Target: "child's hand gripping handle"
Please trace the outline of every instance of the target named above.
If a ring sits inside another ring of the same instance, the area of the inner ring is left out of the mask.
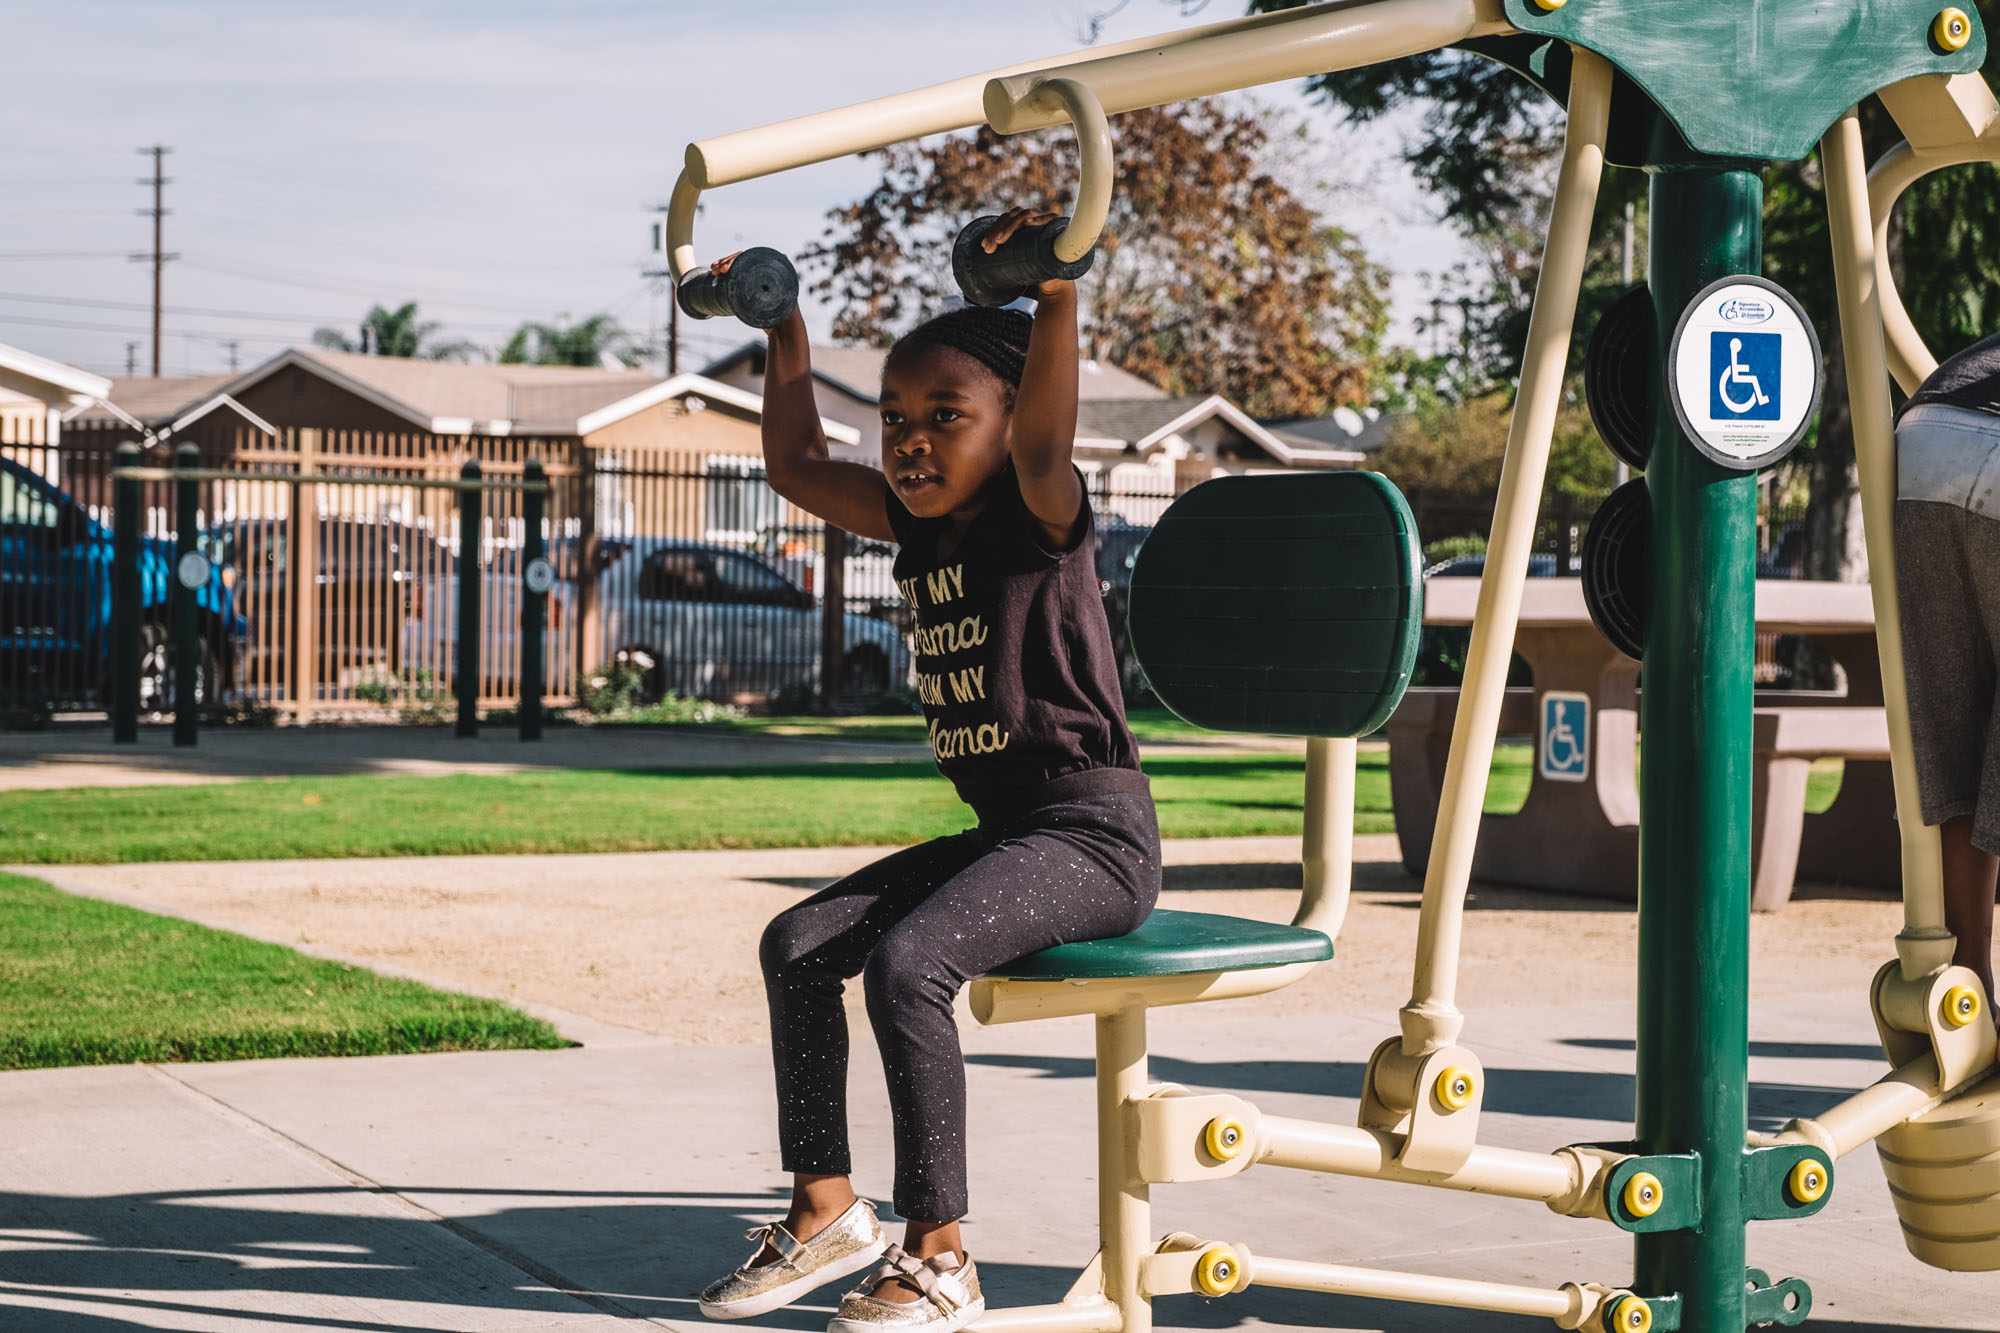
[[[966,300],[975,306],[1002,307],[1028,294],[1036,285],[1049,280],[1073,281],[1090,271],[1095,255],[1095,246],[1074,261],[1063,261],[1054,254],[1056,243],[1070,221],[1061,217],[1043,226],[1021,227],[990,253],[981,241],[1002,219],[997,215],[977,217],[962,230],[954,244],[952,259],[954,277]]]
[[[680,309],[692,318],[735,317],[753,328],[768,329],[784,321],[796,306],[800,283],[794,265],[784,254],[767,247],[753,247],[731,257],[708,271],[683,278],[676,293]]]

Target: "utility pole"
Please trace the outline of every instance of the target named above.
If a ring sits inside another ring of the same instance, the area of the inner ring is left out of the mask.
[[[151,330],[152,376],[157,379],[161,373],[161,340],[162,270],[165,262],[179,258],[176,254],[165,253],[162,248],[163,232],[162,220],[167,211],[163,205],[163,187],[168,181],[163,172],[163,157],[173,149],[163,145],[157,144],[135,150],[142,155],[151,155],[153,159],[153,173],[151,177],[138,179],[138,184],[151,186],[153,190],[153,207],[134,211],[143,216],[150,216],[153,221],[153,244],[150,256],[139,254],[131,256],[134,261],[143,262],[150,258],[152,269],[152,323]]]
[[[134,341],[127,341],[126,346],[126,361],[125,374],[128,378],[136,376],[138,343]]]
[[[235,340],[230,340],[225,344],[228,350],[228,360],[229,370],[234,374],[238,369],[238,358],[239,342]]]
[[[666,372],[671,377],[679,372],[679,315],[677,290],[673,288],[671,267],[655,267],[642,270],[642,276],[657,280],[666,279],[669,287],[669,313],[666,334]],[[663,223],[655,222],[652,228],[652,249],[655,254],[664,252]],[[655,211],[664,214],[667,210],[665,206],[657,206]]]

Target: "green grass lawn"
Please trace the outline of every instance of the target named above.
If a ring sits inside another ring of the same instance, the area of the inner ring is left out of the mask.
[[[24,791],[0,794],[0,865],[583,852],[910,843],[965,827],[970,816],[927,761],[735,770],[577,771],[486,776],[293,778],[221,785]],[[1165,837],[1243,836],[1299,833],[1304,759],[1302,754],[1161,756],[1147,760]],[[1392,832],[1385,751],[1373,747],[1361,754],[1356,825],[1362,833]],[[1528,747],[1510,743],[1498,749],[1486,807],[1497,812],[1518,809],[1528,787]],[[1815,809],[1830,801],[1836,774],[1815,772]]]
[[[491,1001],[455,995],[205,927],[61,892],[36,880],[0,873],[0,1069],[148,1061],[195,1061],[300,1056],[370,1055],[429,1051],[559,1047],[567,1045],[549,1025]]]

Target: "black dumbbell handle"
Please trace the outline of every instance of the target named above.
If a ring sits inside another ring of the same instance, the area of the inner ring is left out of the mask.
[[[953,249],[953,272],[964,298],[973,305],[999,307],[1021,298],[1038,283],[1054,279],[1075,281],[1089,271],[1094,260],[1095,247],[1074,261],[1062,261],[1053,254],[1056,242],[1071,221],[1063,217],[1040,227],[1023,227],[990,254],[980,242],[1000,219],[997,215],[977,217],[960,232]]]
[[[768,329],[783,321],[796,308],[799,285],[796,269],[787,257],[770,247],[753,247],[738,254],[725,274],[703,272],[682,280],[676,294],[681,311],[693,318],[736,318],[753,328]]]

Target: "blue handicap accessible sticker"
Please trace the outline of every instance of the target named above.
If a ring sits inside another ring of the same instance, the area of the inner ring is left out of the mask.
[[[1710,416],[1717,421],[1776,421],[1781,414],[1782,335],[1771,333],[1755,333],[1729,329],[1710,332]]]
[[[1584,694],[1550,691],[1541,697],[1541,720],[1538,765],[1542,777],[1563,781],[1585,781],[1589,772],[1589,737],[1590,699]]]

